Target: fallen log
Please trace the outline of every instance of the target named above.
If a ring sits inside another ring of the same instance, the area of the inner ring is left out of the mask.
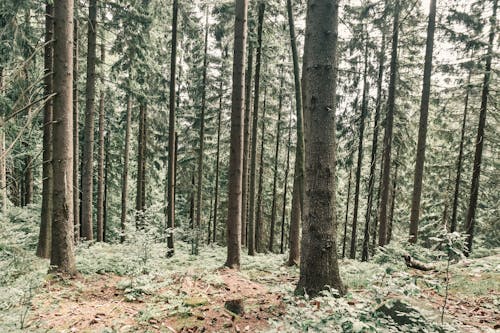
[[[407,267],[415,269],[425,271],[429,271],[437,269],[434,265],[425,263],[416,259],[415,259],[408,254],[404,254],[403,257],[405,261]]]

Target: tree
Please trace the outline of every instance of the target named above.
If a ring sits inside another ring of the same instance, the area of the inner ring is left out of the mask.
[[[390,79],[388,93],[387,114],[385,122],[385,129],[383,143],[384,151],[383,164],[383,168],[379,214],[379,230],[378,234],[379,238],[378,245],[382,246],[386,245],[387,239],[387,213],[388,199],[390,184],[391,155],[395,106],[397,70],[398,64],[397,60],[399,31],[399,25],[400,5],[399,0],[396,0],[394,12],[393,25],[392,44],[390,68]]]
[[[40,257],[45,258],[50,258],[51,243],[52,213],[53,178],[52,175],[52,131],[53,109],[53,101],[51,96],[53,91],[53,42],[54,26],[53,22],[54,10],[53,6],[49,0],[46,4],[45,25],[45,35],[44,62],[44,71],[45,77],[44,81],[45,89],[44,93],[46,100],[44,107],[43,132],[43,154],[42,175],[43,179],[42,184],[42,200],[40,230],[36,254]]]
[[[247,34],[247,24],[248,0],[236,0],[235,5],[235,23],[233,67],[232,108],[231,113],[230,156],[228,190],[227,236],[227,258],[224,266],[237,269],[240,267],[241,238],[241,222],[242,200],[241,194],[242,184],[243,151],[244,113],[244,107],[245,75],[244,71],[245,55],[245,50]]]
[[[425,57],[423,85],[420,109],[420,118],[418,135],[417,152],[414,176],[414,182],[412,198],[412,204],[410,220],[410,237],[409,242],[416,243],[417,239],[421,197],[426,145],[429,104],[431,84],[431,79],[433,52],[434,35],[435,29],[436,7],[437,0],[431,0],[427,34]]]
[[[146,170],[146,157],[147,135],[147,105],[145,101],[141,100],[139,102],[139,121],[138,144],[137,170],[136,197],[136,229],[143,229],[144,227],[145,196]]]
[[[93,215],[92,211],[93,203],[93,159],[94,137],[95,96],[96,74],[95,70],[96,62],[97,16],[97,0],[90,0],[89,5],[88,38],[87,63],[86,100],[84,134],[84,140],[82,162],[82,172],[81,187],[82,197],[82,213],[81,217],[82,229],[82,238],[89,240],[93,240]]]
[[[348,188],[346,202],[345,218],[344,225],[343,241],[342,252],[342,258],[345,258],[346,249],[347,235],[347,227],[348,223],[349,207],[351,190],[352,170],[352,166],[350,166],[349,169]]]
[[[74,30],[74,34],[73,47],[74,51],[73,66],[73,149],[74,153],[73,160],[73,189],[79,189],[79,179],[80,171],[79,167],[80,163],[79,153],[80,149],[79,142],[79,96],[78,87],[79,65],[79,41],[78,34],[79,30],[78,13],[78,6],[75,7]],[[74,190],[74,194],[73,198],[74,202],[74,234],[75,242],[78,242],[80,238],[80,191]]]
[[[54,5],[54,82],[58,82],[54,87],[53,118],[54,122],[52,139],[53,155],[53,204],[52,227],[51,270],[72,275],[76,273],[73,243],[73,179],[73,146],[72,137],[73,129],[72,112],[73,48],[73,0],[58,0]]]
[[[338,2],[327,0],[315,1],[309,0],[307,8],[305,48],[303,71],[304,107],[306,153],[304,213],[301,260],[300,265],[300,277],[296,291],[300,293],[306,292],[313,297],[328,286],[337,289],[341,295],[345,292],[340,276],[337,258],[335,202],[335,135],[331,135],[335,129],[335,119],[337,72]],[[331,37],[325,40],[325,33]]]
[[[176,95],[175,91],[176,77],[176,66],[177,44],[177,31],[178,9],[178,0],[173,0],[172,23],[171,59],[170,68],[169,116],[168,162],[167,187],[167,228],[171,229],[167,233],[167,256],[173,256],[174,250],[173,228],[175,227],[175,159],[175,146],[176,118],[175,109]]]
[[[292,125],[291,121],[292,119],[293,107],[289,116],[288,129],[287,152],[286,163],[284,181],[282,213],[281,230],[280,253],[283,254],[284,252],[285,240],[284,242],[285,234],[286,209],[287,202],[288,186],[288,179],[290,168],[290,159],[291,141]],[[294,261],[293,265],[297,264]],[[298,234],[297,237],[298,239]],[[291,239],[290,242],[291,244]]]
[[[99,139],[98,162],[98,176],[97,183],[98,181],[97,200],[97,242],[104,242],[104,190],[105,184],[104,173],[105,147],[105,112],[104,97],[105,99],[104,90],[104,74],[105,50],[104,41],[101,45],[101,77],[102,85],[99,100],[99,116],[98,120],[99,130]]]
[[[120,241],[122,244],[125,240],[125,236],[127,215],[127,208],[128,186],[129,159],[130,149],[130,140],[131,124],[132,104],[130,96],[131,92],[127,90],[126,103],[126,113],[125,136],[125,140],[123,152],[123,166],[122,177],[121,206],[120,229],[121,233],[120,237]]]
[[[485,56],[485,66],[480,108],[479,121],[475,148],[472,177],[471,182],[470,198],[467,213],[466,221],[467,243],[467,248],[466,255],[470,254],[472,251],[474,232],[476,222],[475,219],[479,190],[479,180],[481,172],[481,166],[484,142],[486,119],[486,115],[488,104],[488,97],[490,89],[491,73],[492,69],[493,47],[496,32],[498,0],[493,0],[493,6],[492,15],[490,19],[490,31],[487,52]]]

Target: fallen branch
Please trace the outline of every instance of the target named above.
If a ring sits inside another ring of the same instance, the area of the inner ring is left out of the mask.
[[[415,269],[424,271],[428,271],[435,270],[435,266],[431,264],[427,264],[411,257],[408,253],[402,256],[405,260],[405,262],[407,267]]]

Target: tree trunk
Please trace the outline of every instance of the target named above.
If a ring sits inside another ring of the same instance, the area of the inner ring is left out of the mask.
[[[262,204],[263,194],[263,182],[264,166],[265,144],[265,131],[266,127],[265,124],[267,93],[267,85],[264,90],[263,110],[261,122],[261,142],[260,153],[259,172],[259,176],[257,198],[256,226],[256,236],[255,247],[257,252],[263,252],[264,247],[263,242],[264,225],[263,218],[263,208]]]
[[[303,74],[304,90],[304,107],[306,154],[305,194],[301,260],[300,265],[300,278],[297,288],[298,293],[306,293],[312,297],[318,295],[320,291],[330,287],[338,290],[341,295],[345,293],[345,288],[342,283],[339,272],[337,253],[335,186],[335,134],[335,108],[337,73],[338,5],[338,1],[324,0],[308,1],[305,38]],[[325,39],[327,33],[329,38]]]
[[[387,115],[385,123],[385,129],[383,145],[384,145],[384,157],[380,204],[379,215],[379,246],[384,246],[387,241],[387,215],[388,197],[390,184],[391,156],[393,131],[394,113],[395,107],[397,71],[398,64],[397,61],[399,31],[399,25],[400,5],[399,0],[396,0],[393,27],[392,46],[390,68],[390,78],[388,96]]]
[[[73,50],[72,46],[73,40],[73,0],[61,0],[54,3],[54,82],[58,82],[54,87],[55,94],[53,108],[53,118],[54,122],[52,143],[53,147],[53,206],[52,235],[51,261],[50,259],[51,270],[72,275],[76,273],[73,243],[73,169],[73,149],[72,134],[73,130],[72,111]]]
[[[302,223],[302,208],[304,205],[304,180],[305,168],[304,149],[305,145],[304,140],[303,117],[302,94],[298,54],[296,42],[294,20],[292,4],[292,0],[287,0],[287,10],[293,65],[295,93],[295,102],[297,122],[296,128],[297,136],[296,152],[294,170],[294,176],[292,200],[292,208],[290,224],[289,245],[290,249],[288,263],[290,265],[295,265],[299,263],[300,257],[300,238]]]
[[[131,102],[130,91],[127,91],[127,105],[126,114],[125,137],[125,145],[123,153],[124,159],[123,165],[122,180],[121,203],[120,232],[121,230],[120,241],[122,244],[125,240],[125,236],[127,215],[128,188],[129,157],[130,149],[130,143],[131,121],[132,106]]]
[[[96,64],[97,8],[97,0],[90,0],[89,6],[88,41],[87,64],[86,101],[84,137],[83,155],[82,158],[83,162],[82,179],[82,213],[81,217],[82,229],[82,238],[89,240],[93,240],[93,215],[92,211],[93,203],[93,158],[94,136],[95,93],[96,75],[95,70]]]
[[[41,215],[40,230],[36,255],[42,258],[50,258],[52,226],[52,201],[53,189],[52,162],[52,137],[53,99],[49,97],[44,104],[43,135],[42,193],[42,200]],[[45,88],[44,93],[46,99],[53,93],[53,39],[54,27],[53,23],[54,9],[51,2],[47,0],[46,5],[45,37],[44,60],[44,72],[45,76],[44,81]],[[3,193],[4,189],[1,183]],[[3,151],[0,152],[3,156]]]
[[[170,74],[169,117],[169,144],[168,149],[169,157],[168,164],[167,187],[167,228],[170,229],[167,233],[167,256],[170,257],[174,255],[174,240],[173,229],[175,226],[175,158],[175,143],[176,121],[175,106],[176,94],[175,90],[176,78],[176,67],[177,45],[177,32],[178,10],[178,0],[173,0],[172,23],[171,61]]]
[[[33,179],[33,157],[30,153],[26,153],[24,166],[24,186],[25,184],[24,191],[24,206],[31,204],[33,199],[33,186],[34,188]],[[25,144],[26,151],[30,151],[27,143],[25,143]]]
[[[219,186],[219,178],[220,156],[220,150],[221,128],[221,120],[223,105],[222,106],[223,92],[223,80],[221,75],[220,81],[219,92],[219,109],[217,123],[217,138],[216,161],[216,166],[215,173],[216,171],[215,190],[214,206],[213,237],[213,242],[216,243],[217,233],[218,206]]]
[[[348,215],[349,211],[349,207],[351,190],[352,170],[352,165],[349,169],[348,191],[346,202],[346,209],[344,225],[343,243],[342,252],[342,260],[343,258],[344,260],[346,251],[347,235]]]
[[[260,75],[261,68],[262,48],[263,18],[264,18],[265,4],[261,2],[259,3],[258,22],[258,43],[256,57],[255,85],[254,90],[254,103],[252,131],[252,146],[250,172],[250,190],[249,223],[247,239],[248,237],[248,255],[255,255],[256,247],[256,222],[257,218],[256,213],[256,173],[257,147],[258,119],[259,107]]]
[[[205,120],[206,98],[207,71],[208,61],[207,57],[208,43],[208,33],[209,29],[208,20],[208,6],[206,12],[205,30],[204,51],[203,63],[202,86],[202,101],[200,119],[200,123],[199,138],[200,142],[198,154],[197,194],[196,215],[196,254],[198,254],[198,250],[199,238],[201,230],[202,201],[203,181],[203,160],[204,150]]]
[[[146,172],[145,164],[146,166],[146,157],[147,135],[146,131],[147,121],[147,104],[141,101],[139,106],[140,112],[139,121],[138,145],[137,172],[137,183],[136,206],[136,212],[137,216],[136,223],[136,229],[144,229],[145,194]]]
[[[290,114],[288,126],[289,126],[288,131],[287,155],[284,182],[283,199],[281,230],[280,254],[284,254],[285,234],[286,209],[287,200],[288,188],[288,179],[290,167],[290,155],[291,143],[292,121],[292,114],[294,110],[292,108],[292,112]],[[293,263],[288,262],[288,266],[298,265],[298,257],[297,261],[291,262]],[[289,239],[291,239],[292,234],[292,230],[290,230],[290,234]],[[296,238],[300,238],[300,235],[292,235]],[[299,233],[301,229],[293,231]],[[293,250],[298,252],[298,248]],[[289,251],[292,251],[291,246]],[[291,242],[289,245],[292,246]]]
[[[103,242],[107,242],[108,219],[108,190],[109,180],[110,158],[110,152],[106,151],[105,155],[104,170],[104,183],[103,206]],[[108,131],[105,136],[105,140],[104,147],[110,147],[111,133],[112,132]],[[106,126],[110,130],[110,124],[108,119]]]
[[[276,127],[276,143],[274,163],[274,172],[273,183],[272,198],[271,219],[270,230],[269,247],[269,251],[273,252],[274,239],[275,235],[276,214],[277,196],[278,165],[279,157],[279,151],[281,128],[281,118],[283,99],[283,89],[284,79],[283,70],[283,66],[281,66],[280,77],[280,84],[278,108],[278,119]]]
[[[387,244],[391,243],[392,238],[393,224],[394,218],[395,202],[396,202],[397,184],[398,170],[399,164],[398,160],[399,154],[400,147],[399,149],[399,146],[396,153],[396,157],[394,161],[394,172],[392,182],[392,192],[390,197],[391,199],[391,204],[389,212],[389,216],[388,219],[389,221],[387,229]]]
[[[455,232],[457,228],[457,215],[460,185],[462,169],[464,143],[466,126],[468,109],[469,100],[469,96],[471,91],[471,86],[470,84],[472,72],[472,66],[469,70],[466,87],[466,92],[464,106],[464,110],[462,122],[461,135],[458,158],[454,193],[452,211],[452,217],[451,221],[450,232]]]
[[[470,199],[467,213],[466,224],[466,231],[468,235],[467,240],[467,248],[466,255],[469,255],[472,251],[475,223],[475,219],[479,190],[479,183],[481,168],[483,146],[484,144],[484,136],[486,120],[486,115],[488,103],[488,98],[490,87],[493,51],[493,45],[495,38],[496,20],[496,16],[498,4],[498,0],[494,0],[493,5],[493,12],[490,21],[491,26],[490,30],[488,48],[486,56],[485,72],[484,76],[482,93],[478,128],[476,142],[476,147],[475,151],[471,184]]]
[[[242,189],[242,171],[243,167],[244,107],[245,75],[244,71],[245,55],[245,50],[247,35],[247,26],[248,0],[236,0],[235,5],[235,22],[233,70],[232,104],[231,121],[230,150],[228,184],[228,205],[227,228],[227,259],[225,263],[227,267],[239,269],[240,265],[241,239]]]
[[[372,146],[371,155],[368,191],[367,208],[365,218],[364,234],[362,254],[362,261],[367,261],[369,256],[370,226],[373,202],[373,195],[375,180],[375,174],[377,155],[378,143],[379,125],[380,113],[382,102],[382,92],[383,76],[385,68],[385,51],[386,47],[385,28],[385,22],[382,31],[382,43],[379,58],[379,66],[377,82],[377,91],[375,112],[373,130]],[[384,17],[384,23],[385,21],[385,15]]]
[[[372,232],[372,245],[371,252],[372,250],[372,255],[374,255],[378,239],[377,240],[378,222],[380,207],[380,198],[382,189],[382,185],[384,166],[384,156],[385,152],[383,148],[380,163],[380,169],[378,181],[378,188],[375,202],[375,206],[377,207],[376,213],[374,215],[373,227]]]
[[[364,62],[363,85],[363,90],[360,121],[359,126],[359,131],[358,152],[356,173],[354,205],[353,219],[350,252],[350,258],[355,260],[356,253],[357,234],[356,236],[357,229],[357,225],[359,201],[361,174],[363,155],[363,141],[364,137],[365,121],[368,111],[368,84],[367,80],[368,74],[368,34],[365,34],[365,47]]]
[[[249,166],[251,141],[252,129],[252,124],[250,120],[252,118],[251,95],[252,88],[251,88],[253,69],[253,43],[249,40],[249,50],[248,54],[246,78],[245,89],[245,108],[244,131],[244,144],[243,167],[242,192],[242,238],[241,242],[245,247],[247,244],[247,224],[249,212],[249,195],[248,191],[249,183]]]
[[[80,239],[80,185],[79,180],[80,174],[79,170],[80,162],[79,150],[80,152],[79,141],[79,93],[78,88],[79,66],[79,42],[78,33],[79,29],[78,12],[78,8],[75,6],[74,27],[74,36],[73,49],[74,53],[73,66],[73,149],[74,153],[73,162],[73,182],[74,194],[73,198],[74,202],[74,237],[76,244]]]
[[[98,121],[99,129],[99,139],[98,162],[98,172],[97,209],[97,242],[104,242],[104,159],[105,149],[104,145],[105,121],[104,89],[104,79],[103,75],[105,58],[105,47],[103,42],[101,45],[101,66],[102,86],[99,101],[99,117]]]
[[[417,243],[419,218],[424,166],[426,145],[426,141],[428,117],[430,94],[434,38],[436,10],[436,4],[437,0],[431,0],[429,18],[427,32],[427,37],[425,59],[422,96],[420,108],[420,115],[416,162],[415,165],[414,182],[412,198],[412,203],[410,221],[410,243]]]

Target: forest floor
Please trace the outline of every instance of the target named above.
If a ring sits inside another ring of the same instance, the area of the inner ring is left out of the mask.
[[[400,254],[401,248],[390,247],[375,256],[372,262],[366,263],[346,259],[340,261],[342,277],[349,289],[346,296],[339,298],[335,290],[328,291],[318,298],[296,297],[293,292],[298,278],[298,268],[284,266],[285,256],[278,254],[259,254],[254,257],[242,256],[242,270],[238,272],[222,268],[225,257],[225,248],[213,245],[201,247],[199,256],[190,255],[190,245],[179,240],[175,256],[169,259],[165,258],[165,245],[149,241],[146,236],[123,245],[85,244],[77,248],[78,276],[70,279],[46,274],[48,263],[14,245],[11,238],[0,240],[0,332],[26,331],[32,332],[406,332],[496,332],[500,327],[500,251],[491,251],[492,256],[464,260],[450,264],[447,304],[441,323],[441,316],[446,294],[446,260],[430,252],[422,254],[421,259],[433,260],[437,270],[426,272],[406,268]],[[242,301],[243,312],[225,305],[229,301]],[[29,243],[26,238],[16,243]]]

